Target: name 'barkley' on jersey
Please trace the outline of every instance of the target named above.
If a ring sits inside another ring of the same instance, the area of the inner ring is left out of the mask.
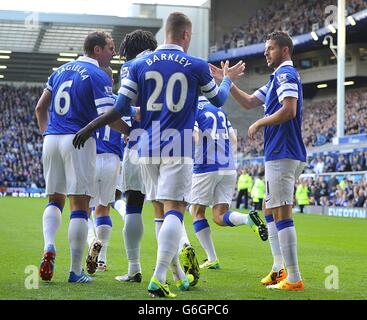
[[[111,81],[108,77],[105,72],[100,69],[97,61],[87,57],[81,57],[77,60],[63,65],[53,72],[49,79],[46,89],[52,93],[52,98],[50,108],[50,117],[47,129],[44,135],[55,134],[73,134],[77,132],[98,116],[97,109],[103,110],[113,107],[114,103],[114,99],[112,93]]]

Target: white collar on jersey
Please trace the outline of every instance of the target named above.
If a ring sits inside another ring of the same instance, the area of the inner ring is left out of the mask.
[[[136,58],[138,58],[150,53],[152,52],[150,51],[152,50],[148,49],[146,50],[145,50],[137,55]]]
[[[79,61],[91,63],[97,66],[98,68],[99,66],[99,65],[98,61],[92,58],[86,56],[82,56],[77,59]]]
[[[281,64],[279,65],[277,69],[275,69],[275,70],[272,74],[274,75],[276,72],[277,71],[283,66],[284,66],[288,65],[293,66],[293,62],[290,60],[286,60],[288,61],[285,61]]]
[[[174,44],[161,44],[163,45],[159,45],[156,49],[156,51],[159,50],[177,50],[184,51],[182,47],[178,45]]]

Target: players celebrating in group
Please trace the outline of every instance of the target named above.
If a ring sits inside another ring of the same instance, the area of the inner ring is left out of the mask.
[[[157,243],[158,247],[156,265],[148,286],[149,295],[154,296],[175,298],[166,281],[167,270],[171,268],[176,286],[184,292],[199,281],[199,268],[193,247],[187,251],[184,271],[179,262],[179,244],[184,233],[183,222],[186,205],[191,204],[195,232],[207,255],[207,260],[200,268],[216,269],[220,267],[205,215],[206,206],[212,206],[214,222],[223,226],[236,226],[247,224],[265,241],[269,231],[256,212],[245,214],[229,210],[236,179],[236,171],[232,145],[236,143],[236,137],[225,112],[221,109],[230,93],[244,106],[266,104],[274,122],[256,122],[249,130],[250,137],[262,126],[270,129],[288,120],[299,126],[300,118],[295,120],[290,115],[301,113],[301,86],[297,75],[287,62],[290,58],[279,38],[271,38],[267,43],[267,58],[277,70],[271,81],[252,96],[247,95],[232,84],[246,69],[242,60],[230,68],[228,60],[220,69],[210,65],[205,61],[187,54],[192,34],[192,23],[183,13],[171,13],[165,24],[165,43],[158,46],[151,32],[138,30],[126,36],[119,52],[126,60],[121,72],[121,86],[117,96],[113,96],[111,79],[100,67],[106,68],[115,53],[113,41],[108,34],[98,31],[87,36],[84,46],[85,56],[60,67],[52,74],[36,108],[37,119],[41,132],[45,135],[43,151],[44,171],[49,202],[43,214],[44,252],[39,273],[43,280],[50,280],[53,275],[56,252],[55,237],[61,223],[61,214],[67,195],[70,201],[71,215],[69,230],[71,261],[69,282],[90,282],[93,278],[83,273],[82,262],[84,249],[87,238],[87,221],[91,206],[96,208],[97,239],[92,242],[87,260],[87,269],[92,274],[98,266],[103,271],[106,267],[106,254],[101,247],[106,249],[112,224],[108,209],[114,201],[118,180],[119,162],[122,158],[121,134],[129,135],[122,162],[122,191],[126,197],[123,234],[128,264],[128,274],[115,278],[120,281],[141,283],[140,244],[143,233],[142,211],[144,200],[152,201],[155,213]],[[273,248],[274,234],[269,227],[272,252],[280,262],[268,277],[279,289],[300,289],[300,281],[296,256],[294,227],[290,215],[291,200],[275,194],[273,190],[290,189],[302,165],[295,162],[284,164],[288,153],[282,149],[282,158],[272,158],[273,150],[269,150],[265,175],[267,183],[266,221],[271,225],[273,215],[277,223],[280,251]],[[286,186],[276,186],[283,180],[275,179],[275,161],[283,168],[295,168]],[[283,259],[291,279],[285,280],[279,276],[281,269],[284,275]],[[286,115],[276,115],[285,107],[290,112]],[[280,132],[276,142],[268,142],[273,145],[281,143],[282,136]],[[218,87],[212,75],[221,82]],[[281,55],[276,57],[276,50],[280,50]]]

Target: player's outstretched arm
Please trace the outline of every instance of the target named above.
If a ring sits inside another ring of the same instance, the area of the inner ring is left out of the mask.
[[[78,149],[79,149],[84,146],[85,142],[90,138],[92,134],[95,130],[113,122],[121,118],[121,114],[115,109],[112,109],[98,117],[92,121],[86,126],[77,132],[73,140],[73,146]]]
[[[46,89],[45,89],[42,94],[36,105],[35,112],[39,129],[40,129],[40,133],[43,134],[47,128],[48,122],[48,109],[51,102],[52,95],[51,92]]]
[[[248,94],[240,89],[234,84],[233,85],[230,91],[232,96],[236,101],[239,105],[246,109],[252,109],[262,105],[264,103],[256,97],[256,96]]]

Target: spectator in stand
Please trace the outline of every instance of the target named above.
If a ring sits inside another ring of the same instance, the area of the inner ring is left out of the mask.
[[[336,165],[336,171],[339,172],[344,172],[348,170],[346,170],[347,168],[347,161],[344,156],[345,155],[339,155]]]
[[[329,180],[328,183],[328,190],[329,194],[331,193],[335,193],[337,189],[337,187],[339,183],[339,182],[335,175],[332,175]]]
[[[320,205],[320,191],[316,186],[314,183],[313,185],[311,185],[309,196],[310,198],[310,204],[313,205],[317,206]]]
[[[243,169],[240,176],[238,177],[237,186],[238,196],[237,194],[236,207],[237,209],[240,208],[240,204],[242,203],[242,197],[244,197],[245,203],[244,205],[245,209],[248,209],[248,205],[249,195],[251,191],[253,182],[253,180],[247,169]]]
[[[337,189],[335,193],[334,202],[332,204],[335,206],[347,206],[347,202],[345,200],[345,193],[343,189],[339,186],[337,186]]]
[[[324,172],[335,172],[336,170],[336,163],[335,159],[331,156],[326,156],[325,163],[325,164]]]
[[[360,189],[357,187],[354,193],[354,202],[353,207],[363,207],[364,203],[366,200],[365,192],[362,188]]]
[[[323,206],[328,206],[329,204],[329,194],[326,182],[322,181],[320,188],[320,205]]]
[[[317,162],[315,166],[314,171],[317,174],[322,173],[324,172],[324,168],[325,164],[322,158],[320,157],[318,157],[317,160]]]
[[[302,179],[300,184],[297,186],[296,195],[297,204],[298,204],[300,208],[300,212],[303,213],[304,207],[310,203],[309,198],[309,193],[310,193],[309,189],[307,185],[307,181],[304,179]]]

